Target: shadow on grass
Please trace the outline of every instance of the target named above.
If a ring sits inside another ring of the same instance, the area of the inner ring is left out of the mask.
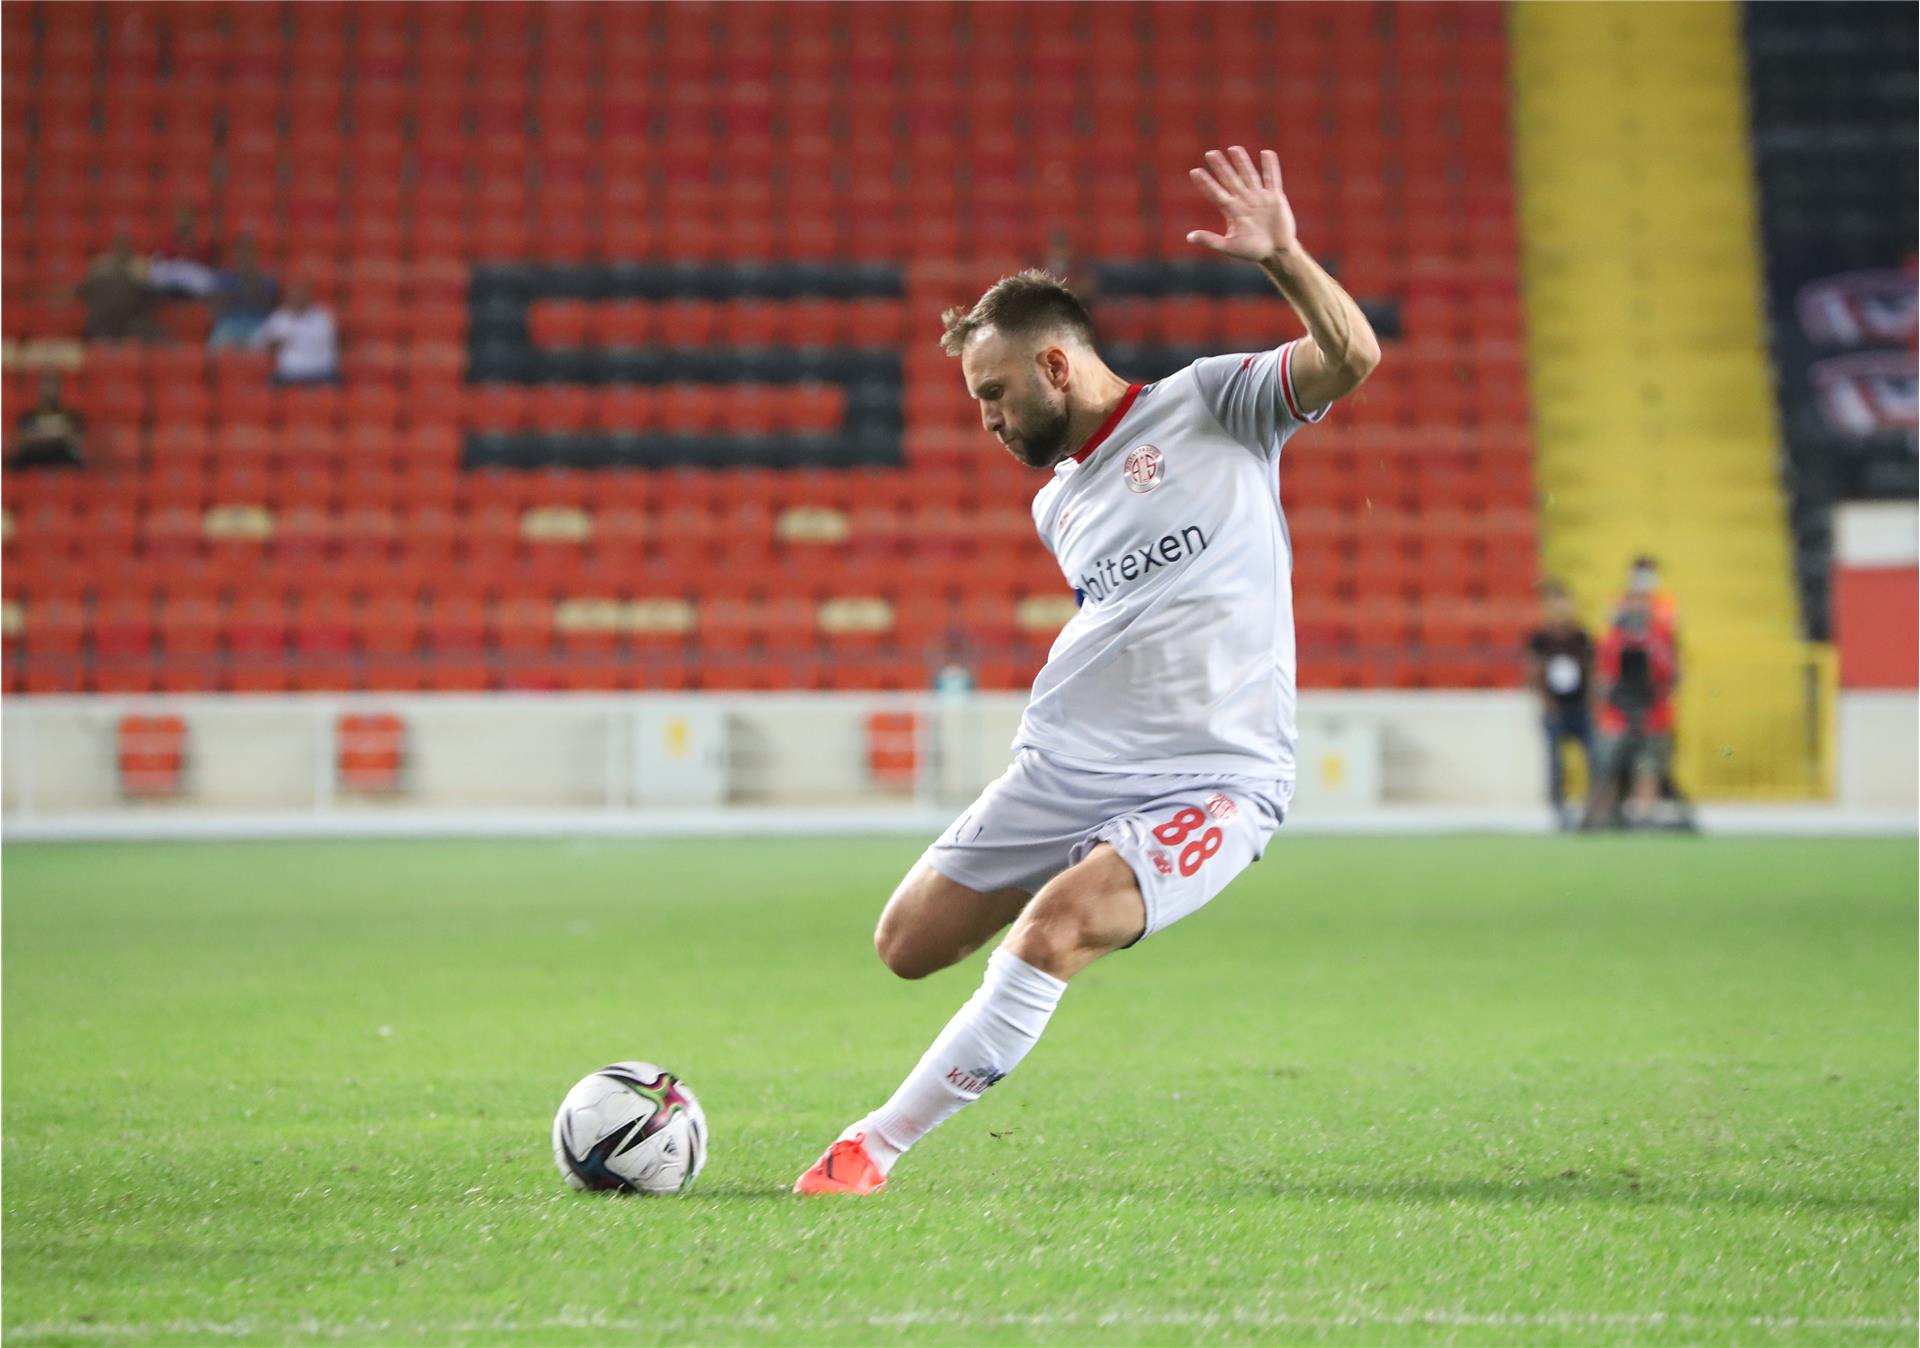
[[[790,1184],[736,1182],[711,1185],[700,1183],[682,1197],[682,1201],[727,1203],[750,1202],[763,1202],[792,1197]]]
[[[1455,1179],[1302,1181],[1255,1175],[1247,1178],[1247,1187],[1277,1197],[1324,1201],[1331,1200],[1425,1204],[1556,1204],[1576,1202],[1703,1208],[1809,1209],[1879,1215],[1891,1220],[1911,1221],[1916,1209],[1916,1193],[1910,1188],[1894,1195],[1850,1194],[1789,1188],[1769,1189],[1669,1184],[1629,1175],[1595,1175],[1571,1171],[1550,1177],[1519,1177],[1508,1179]]]

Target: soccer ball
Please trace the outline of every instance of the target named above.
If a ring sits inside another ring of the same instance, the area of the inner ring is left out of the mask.
[[[577,1190],[614,1190],[653,1194],[681,1194],[691,1187],[706,1162],[707,1126],[703,1111],[689,1087],[666,1070],[647,1062],[629,1061],[609,1065],[585,1077],[566,1094],[552,1126],[555,1162],[568,1185]]]

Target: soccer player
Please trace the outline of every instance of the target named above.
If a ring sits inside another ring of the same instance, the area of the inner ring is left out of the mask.
[[[902,1153],[1013,1070],[1041,1035],[1070,980],[1100,956],[1128,947],[1201,908],[1261,853],[1288,808],[1294,777],[1295,654],[1290,592],[1291,548],[1277,488],[1283,443],[1365,379],[1381,359],[1376,338],[1357,304],[1301,247],[1275,153],[1233,147],[1191,172],[1196,186],[1225,216],[1225,234],[1195,230],[1187,241],[1261,267],[1304,321],[1309,335],[1270,351],[1208,357],[1153,385],[1129,384],[1100,359],[1086,307],[1056,279],[1033,270],[999,280],[969,309],[946,312],[943,348],[957,357],[986,427],[1018,460],[1051,476],[1033,501],[1036,527],[1081,601],[1034,684],[1009,767],[933,844],[887,902],[874,937],[879,957],[900,977],[919,978],[961,961],[1010,923],[1013,930],[989,958],[983,982],[888,1101],[850,1126],[795,1184],[795,1193],[878,1192]]]

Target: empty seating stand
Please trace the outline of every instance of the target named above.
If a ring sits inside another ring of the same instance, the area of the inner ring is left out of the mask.
[[[1024,688],[1072,606],[1027,513],[1039,479],[992,445],[937,339],[937,315],[1011,269],[1064,257],[1123,373],[1151,379],[1203,352],[1271,347],[1298,327],[1259,276],[1196,255],[1182,237],[1210,216],[1185,174],[1202,149],[1230,141],[1278,147],[1307,241],[1371,307],[1389,338],[1386,364],[1356,397],[1288,448],[1282,490],[1294,526],[1303,682],[1354,687],[1512,684],[1534,570],[1533,488],[1519,325],[1501,9],[1444,4],[874,4],[332,4],[24,2],[5,7],[5,337],[75,337],[83,315],[63,294],[123,221],[161,229],[192,205],[222,242],[250,233],[271,271],[312,285],[341,321],[346,375],[340,388],[274,389],[260,354],[203,351],[204,311],[167,305],[167,345],[89,344],[64,389],[87,418],[87,470],[9,475],[5,488],[6,682],[10,692],[556,688],[919,688],[956,659],[986,688]],[[35,372],[9,369],[3,386],[9,427],[34,392]]]

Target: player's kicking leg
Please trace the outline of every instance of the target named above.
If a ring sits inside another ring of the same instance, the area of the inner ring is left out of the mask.
[[[1047,882],[1029,902],[1019,889],[984,895],[938,875],[923,863],[888,906],[875,939],[883,958],[897,973],[914,978],[965,958],[1017,912],[1012,932],[990,958],[982,986],[951,1021],[888,1102],[853,1126],[794,1184],[795,1193],[872,1193],[884,1188],[887,1172],[907,1148],[1011,1071],[1039,1039],[1070,978],[1098,958],[1141,937],[1148,913],[1132,868],[1104,842],[1077,863]]]
[[[1032,898],[1028,891],[1012,887],[984,893],[949,878],[922,860],[899,885],[883,911],[874,936],[876,952],[889,969],[902,978],[917,979],[960,962],[1013,921]],[[871,1131],[858,1125],[850,1129],[794,1184],[795,1193],[876,1192],[885,1186],[885,1171],[863,1146]],[[877,1152],[883,1145],[874,1137],[873,1146]]]
[[[803,1193],[876,1191],[902,1153],[1012,1070],[1038,1040],[1072,976],[1103,955],[1162,929],[1205,905],[1260,854],[1284,813],[1290,788],[1217,781],[1195,776],[1130,776],[1069,770],[1035,751],[1025,749],[933,845],[887,906],[876,933],[876,947],[891,970],[917,978],[960,961],[1011,921],[1013,930],[988,961],[982,983],[887,1102],[851,1126],[794,1188]]]

